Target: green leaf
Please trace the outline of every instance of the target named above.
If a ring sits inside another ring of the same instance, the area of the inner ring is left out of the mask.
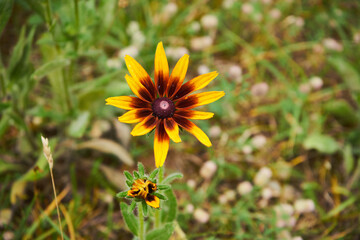
[[[133,234],[137,236],[138,234],[138,222],[133,213],[128,211],[129,210],[129,206],[126,203],[122,202],[120,204],[121,212],[123,216],[125,222],[128,227]]]
[[[339,146],[338,144],[332,137],[325,135],[317,133],[316,133],[309,135],[305,140],[303,144],[305,148],[305,149],[309,150],[310,149],[314,149],[322,153],[328,154],[332,154],[339,150]]]
[[[124,192],[120,192],[116,194],[116,197],[121,198],[123,198],[127,196],[127,192],[129,191],[122,191]]]
[[[167,223],[161,228],[153,230],[147,233],[146,238],[146,240],[168,240],[171,236],[174,230],[174,224],[172,223]]]
[[[354,109],[349,105],[349,103],[344,100],[330,100],[324,105],[324,109],[326,113],[333,117],[342,125],[346,127],[356,127],[359,123],[359,121]]]
[[[150,179],[154,179],[157,175],[159,171],[159,168],[156,168],[150,175]]]
[[[0,3],[0,37],[1,35],[1,34],[12,13],[13,6],[14,0],[1,0]]]
[[[167,198],[163,195],[157,192],[156,192],[152,194],[156,196],[160,199],[163,200],[167,200]]]
[[[341,76],[344,81],[348,86],[351,91],[355,91],[359,92],[360,90],[360,76],[358,72],[355,67],[351,65],[349,61],[342,57],[331,57],[329,58],[328,59],[329,63],[339,72]]]
[[[355,164],[354,163],[354,159],[352,153],[352,148],[350,144],[347,144],[344,149],[343,152],[344,164],[346,172],[349,176],[350,173],[353,169]]]
[[[138,170],[141,177],[144,177],[145,173],[144,166],[142,163],[138,162]]]
[[[334,208],[329,212],[328,213],[325,217],[325,219],[327,219],[333,217],[341,212],[347,208],[351,205],[356,201],[356,197],[351,197]]]
[[[129,181],[133,181],[134,180],[133,177],[130,172],[126,171],[124,171],[124,174]]]
[[[167,202],[166,200],[163,205],[163,209],[161,213],[162,215],[162,222],[171,222],[175,220],[176,219],[177,211],[177,202],[176,197],[172,190],[166,190],[164,193],[167,198]]]
[[[33,11],[39,14],[44,21],[46,20],[45,18],[45,14],[44,9],[41,3],[41,1],[37,0],[25,0],[30,7]]]
[[[131,203],[129,212],[133,212],[136,206],[136,201],[132,201],[132,203]]]
[[[51,61],[46,63],[38,68],[32,75],[32,78],[36,79],[40,79],[45,76],[54,71],[57,70],[64,68],[64,67],[69,65],[72,62],[68,59],[60,58],[59,59],[55,59]]]
[[[143,210],[143,214],[146,218],[148,215],[148,206],[145,201],[143,201],[141,202]]]
[[[176,179],[179,179],[183,177],[183,174],[181,173],[173,173],[169,175],[164,179],[165,180],[161,183],[168,184],[169,184]]]
[[[89,112],[85,111],[87,112],[83,112],[73,121],[72,121],[67,131],[69,135],[76,138],[80,138],[83,136],[88,125],[90,120],[90,116]]]
[[[167,190],[171,189],[171,186],[162,184],[158,184],[160,185],[157,185],[157,188],[160,190]]]
[[[128,187],[132,187],[132,181],[126,180],[126,183]]]
[[[135,176],[135,179],[139,179],[140,177],[139,173],[137,171],[133,171],[133,175]]]

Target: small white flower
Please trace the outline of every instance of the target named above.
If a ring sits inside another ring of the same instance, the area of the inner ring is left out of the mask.
[[[242,70],[240,66],[238,65],[231,65],[229,68],[228,72],[229,76],[229,78],[238,82],[241,82],[242,78]]]
[[[121,68],[121,64],[122,66],[120,59],[118,58],[111,58],[106,61],[106,65],[108,68],[112,68],[117,69]]]
[[[327,49],[335,51],[340,52],[343,50],[343,45],[334,39],[330,38],[327,38],[323,40],[323,44]]]
[[[272,3],[272,0],[262,0],[262,4],[263,3],[267,5]]]
[[[227,190],[224,194],[226,197],[228,201],[234,201],[236,198],[236,192],[233,190]]]
[[[220,204],[225,204],[229,201],[228,200],[225,194],[221,194],[220,196],[219,194],[218,201]]]
[[[293,216],[294,212],[294,209],[292,205],[286,203],[282,203],[274,207],[277,219],[277,226],[282,228],[283,227],[290,226],[294,226],[296,222],[296,220]]]
[[[235,0],[224,0],[222,3],[222,7],[226,9],[230,9],[232,7],[235,2]]]
[[[265,186],[269,181],[272,176],[272,172],[270,168],[266,167],[262,167],[257,173],[254,178],[254,181],[255,185],[261,186]]]
[[[209,36],[205,36],[201,37],[195,37],[191,39],[190,44],[192,49],[197,51],[198,50],[203,50],[209,47],[213,44],[213,39]]]
[[[359,44],[360,42],[360,32],[358,32],[354,34],[353,39],[354,43]]]
[[[281,197],[282,199],[291,201],[292,200],[295,198],[295,190],[293,186],[289,185],[286,185],[282,187],[281,192]]]
[[[217,28],[218,24],[218,18],[214,15],[209,14],[204,16],[203,16],[200,21],[202,26],[203,26],[203,28],[208,30],[215,29]]]
[[[215,173],[217,169],[217,166],[215,162],[212,161],[208,161],[204,163],[200,170],[200,176],[201,176],[206,179],[210,179]]]
[[[266,143],[267,141],[266,137],[263,135],[259,134],[259,135],[254,136],[251,141],[254,147],[256,147],[258,149],[262,148]]]
[[[242,6],[242,12],[246,14],[249,14],[253,12],[253,7],[252,5],[248,3],[244,3]]]
[[[277,20],[275,19],[279,19],[281,16],[281,11],[279,9],[275,8],[273,9],[271,9],[269,13],[271,18]]]
[[[269,86],[266,82],[262,82],[260,83],[254,84],[251,88],[251,92],[253,96],[257,97],[261,97],[266,95],[269,90]]]
[[[189,52],[187,48],[183,47],[169,47],[167,48],[166,49],[166,53],[168,57],[173,59],[176,60],[180,59],[180,58],[186,54],[189,54]]]
[[[273,197],[272,191],[269,187],[265,187],[267,188],[262,189],[261,195],[263,196],[261,197],[265,199],[268,200]]]
[[[309,81],[310,84],[313,89],[318,90],[322,88],[323,84],[323,80],[321,78],[317,76],[314,76],[310,78]]]
[[[273,180],[268,183],[268,187],[269,187],[272,193],[272,196],[275,197],[279,197],[281,193],[281,187],[278,181]]]
[[[304,239],[300,236],[296,236],[291,239],[293,240],[302,240]]]
[[[192,189],[195,189],[196,185],[196,181],[192,179],[189,179],[187,182],[188,187]]]
[[[125,56],[128,55],[134,58],[138,56],[139,52],[139,51],[138,47],[132,45],[127,47],[126,47],[120,50],[119,55],[118,53],[118,57],[121,59],[124,59]]]
[[[221,128],[217,125],[210,127],[209,134],[211,138],[216,138],[220,136],[222,132]]]
[[[306,213],[311,212],[315,210],[315,205],[313,201],[314,200],[308,199],[298,199],[300,200],[296,200],[294,205],[296,212],[301,213]]]
[[[253,188],[252,184],[248,181],[244,181],[244,182],[239,183],[237,187],[237,190],[240,195],[245,195],[251,192]]]
[[[203,64],[199,66],[197,70],[198,74],[200,75],[205,74],[210,72],[210,70],[208,66]]]
[[[193,213],[195,208],[194,209],[194,205],[190,204],[187,204],[185,209],[187,213]]]
[[[140,49],[141,49],[146,41],[146,37],[145,36],[141,31],[138,31],[133,33],[131,38],[132,40],[132,45],[133,45],[139,48]]]
[[[126,30],[129,35],[133,35],[132,34],[139,31],[140,30],[139,23],[135,21],[130,21],[132,22],[129,22],[127,29],[128,30]]]
[[[195,22],[191,23],[190,27],[194,32],[198,32],[200,30],[201,26],[199,22],[197,21],[193,21]]]
[[[163,11],[166,15],[167,13],[167,17],[171,17],[175,15],[177,13],[178,9],[178,7],[176,3],[172,2],[168,3],[168,4],[164,6]]]
[[[204,210],[200,208],[197,208],[194,213],[194,217],[196,221],[198,221],[200,223],[207,223],[209,221],[210,217],[209,213]]]
[[[247,155],[251,154],[253,150],[251,146],[247,145],[245,145],[244,147],[243,145],[242,152]]]

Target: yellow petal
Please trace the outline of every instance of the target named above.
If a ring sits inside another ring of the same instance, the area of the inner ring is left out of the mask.
[[[179,99],[185,96],[186,95],[198,90],[199,90],[205,87],[214,79],[218,76],[218,74],[215,70],[214,72],[212,72],[204,74],[192,79],[183,85],[181,87],[174,97],[174,100]]]
[[[150,107],[149,103],[145,102],[138,98],[126,96],[119,96],[115,97],[110,97],[106,99],[106,103],[107,105],[111,105],[119,108],[127,110],[131,110],[135,108],[141,108]]]
[[[152,97],[148,91],[141,83],[130,76],[126,74],[125,77],[126,80],[129,86],[133,93],[141,99],[145,101],[150,102],[152,101]]]
[[[163,46],[162,42],[158,43],[155,55],[154,71],[155,85],[159,93],[160,97],[163,97],[167,87],[169,76],[169,68],[168,63]]]
[[[208,147],[212,146],[212,145],[209,139],[205,133],[198,127],[192,122],[188,120],[185,118],[175,115],[173,116],[174,120],[183,128],[187,131],[194,135],[201,143]]]
[[[169,138],[164,128],[164,125],[162,120],[158,125],[157,123],[156,132],[155,130],[154,149],[155,160],[156,166],[157,168],[161,167],[164,163],[165,162],[169,147]]]
[[[214,113],[210,112],[197,111],[189,110],[178,110],[180,111],[176,111],[175,115],[176,114],[178,115],[186,118],[189,119],[203,120],[212,118],[214,115]]]
[[[156,196],[148,194],[145,200],[146,204],[154,208],[159,208],[160,202],[159,198]]]
[[[188,109],[193,108],[211,103],[219,99],[225,95],[225,92],[221,91],[213,91],[211,92],[205,92],[187,96],[181,99],[176,103],[176,107],[179,108],[184,108]]]
[[[134,59],[131,56],[127,55],[125,57],[125,62],[127,66],[128,70],[135,81],[141,84],[150,94],[154,99],[155,96],[155,88],[153,83],[149,75],[148,74],[140,64]]]
[[[126,123],[136,123],[141,121],[146,117],[151,114],[151,110],[147,109],[135,109],[127,112],[117,119],[121,122]]]
[[[185,78],[189,62],[189,55],[185,54],[177,63],[172,72],[170,77],[169,82],[167,89],[168,96],[171,97],[179,90]]]
[[[131,135],[136,136],[140,136],[148,133],[154,129],[156,125],[156,118],[153,116],[151,115],[147,117],[142,121],[135,126],[131,133]]]
[[[164,125],[166,132],[171,139],[176,143],[181,142],[181,139],[179,135],[179,129],[178,125],[173,119],[169,118],[164,120]]]

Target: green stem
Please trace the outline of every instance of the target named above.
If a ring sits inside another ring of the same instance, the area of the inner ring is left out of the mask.
[[[138,210],[139,226],[139,239],[141,240],[145,240],[144,222],[144,220],[143,207],[141,203],[139,203],[138,206]]]
[[[79,11],[78,0],[74,0],[75,12],[75,16],[76,32],[76,36],[74,46],[75,44],[75,51],[77,52],[79,46],[79,42],[78,41],[80,29],[79,24]]]
[[[155,228],[159,228],[161,226],[160,211],[161,210],[156,210],[155,213]],[[161,168],[160,166],[158,181],[159,179],[158,183],[161,184],[162,180],[163,182],[164,172],[164,167],[162,166]]]

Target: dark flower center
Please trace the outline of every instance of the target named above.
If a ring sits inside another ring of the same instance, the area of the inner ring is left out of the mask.
[[[175,106],[173,102],[169,99],[165,97],[163,97],[155,100],[152,105],[153,115],[161,119],[171,117],[174,115],[175,110]]]

